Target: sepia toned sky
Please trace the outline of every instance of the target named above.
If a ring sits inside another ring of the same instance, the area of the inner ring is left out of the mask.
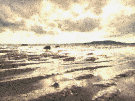
[[[0,43],[15,43],[13,44],[20,43],[38,43],[67,43],[86,42],[102,40],[111,40],[125,42],[135,42],[135,0],[0,0]]]

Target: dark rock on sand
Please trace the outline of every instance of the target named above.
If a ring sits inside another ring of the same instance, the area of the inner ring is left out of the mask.
[[[55,55],[51,58],[54,59],[65,58],[68,56],[62,55]]]
[[[51,46],[45,46],[44,49],[49,50],[51,49]]]
[[[56,44],[55,48],[59,48],[61,46],[57,45]]]
[[[89,53],[86,55],[93,55],[93,53]]]
[[[7,53],[12,52],[12,50],[8,50],[2,49],[1,51],[0,49],[0,53]]]
[[[77,77],[76,80],[89,79],[95,76],[91,74],[87,74],[87,75]]]
[[[63,61],[74,61],[75,59],[75,57],[70,57],[63,59]]]
[[[21,46],[28,46],[28,44],[21,44]]]
[[[115,78],[121,78],[130,77],[134,75],[135,75],[135,70],[129,70],[125,71],[122,73],[116,76]]]
[[[56,81],[52,86],[52,87],[59,88],[59,85]]]
[[[102,82],[93,83],[94,86],[105,87],[109,87],[118,85],[115,83],[117,82],[109,81],[100,81]]]
[[[98,58],[92,57],[90,57],[84,60],[89,61],[93,61],[93,62]]]

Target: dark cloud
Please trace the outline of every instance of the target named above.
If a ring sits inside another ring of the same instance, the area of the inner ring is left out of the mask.
[[[110,27],[111,27],[115,28],[117,32],[121,35],[130,34],[131,33],[135,33],[135,14],[131,14],[133,15],[127,16],[121,15],[114,20],[112,20],[109,26]]]
[[[121,35],[127,34],[131,34],[131,33],[135,35],[135,22],[131,22],[126,25],[120,26],[122,27],[117,28],[118,32],[120,32]]]
[[[23,17],[24,17],[28,18],[37,13],[39,13],[40,9],[40,7],[42,0],[0,0],[0,4],[5,6],[10,7],[11,12],[9,13],[15,13]],[[5,9],[4,11],[6,12],[8,10]]]
[[[33,31],[38,34],[46,34],[48,32],[44,30],[42,26],[32,26],[31,29],[31,31]]]
[[[107,0],[89,0],[89,4],[87,8],[85,9],[89,9],[95,13],[98,14],[102,13],[102,8],[107,4]],[[108,0],[108,1],[109,1],[110,0]]]
[[[8,27],[15,26],[17,25],[11,22],[5,21],[2,19],[0,19],[0,27]]]
[[[46,30],[40,26],[36,25],[36,24],[29,29],[25,27],[25,21],[15,22],[13,22],[16,16],[21,18],[24,20],[31,17],[31,16],[39,13],[41,9],[41,5],[43,0],[0,0],[0,9],[1,7],[0,14],[0,23],[1,30],[7,28],[11,29],[12,30],[25,30],[32,31],[39,34],[54,33],[53,30],[53,28],[57,28],[59,24],[59,28],[63,31],[74,31],[87,32],[91,31],[97,27],[99,26],[99,21],[91,18],[87,18],[80,20],[74,21],[68,20],[56,23],[51,23],[47,26],[51,28],[51,30],[50,31]],[[97,0],[62,0],[52,0],[50,1],[56,4],[61,8],[65,9],[65,10],[70,8],[72,4],[76,3],[81,4],[81,2],[85,2],[88,3],[88,7],[85,9],[96,9],[98,10],[93,12],[97,12],[100,11],[103,6],[105,5],[106,1],[106,0],[99,1]]]
[[[1,32],[5,30],[5,29],[9,29],[13,31],[16,30],[21,30],[22,28],[22,31],[25,27],[24,26],[24,22],[23,21],[17,22],[12,22],[4,20],[0,18],[0,30]]]
[[[131,32],[135,32],[135,21],[133,22],[129,25],[128,26],[128,27]]]
[[[51,2],[56,4],[61,8],[65,9],[66,10],[70,8],[71,4],[76,3],[78,2],[78,4],[80,0],[50,0]]]
[[[31,27],[31,31],[35,32],[37,34],[50,34],[51,35],[58,34],[58,32],[54,29],[57,28],[55,23],[49,23],[47,24],[48,26],[43,28],[43,26],[40,26],[36,25]],[[48,29],[47,30],[47,28],[48,28]]]
[[[42,26],[38,26],[36,22],[35,25],[27,27],[25,24],[27,24],[27,19],[28,21],[30,17],[37,14],[38,16],[39,14],[39,19],[43,21],[45,19],[41,18],[40,19],[40,14],[38,13],[40,13],[43,0],[0,0],[0,32],[7,30],[5,29],[10,29],[12,31],[22,30],[36,32],[34,33],[41,34],[54,33],[52,28],[50,31],[46,31]],[[58,26],[54,24],[56,23],[51,23],[47,26],[50,27],[56,27]],[[16,18],[19,18],[23,20],[21,21],[16,21]],[[34,20],[33,21],[34,23]]]
[[[27,24],[26,19],[29,18],[34,15],[39,13],[40,12],[40,8],[42,0],[0,0],[0,30],[1,32],[5,30],[5,29],[9,29],[13,31],[20,30],[30,31],[30,29],[25,26],[25,24],[26,22]],[[16,17],[23,19],[20,21],[15,21]],[[37,32],[39,29],[39,33],[43,33],[39,27],[37,27]],[[35,31],[36,33],[36,28]]]
[[[42,0],[0,0],[0,28],[1,32],[5,30],[5,29],[9,29],[13,31],[18,30],[28,30],[25,25],[25,18],[28,18],[37,13],[40,11],[40,4]],[[24,20],[19,21],[15,21],[16,17],[23,19]]]
[[[99,25],[99,21],[95,19],[90,18],[87,18],[83,19],[75,21],[67,20],[58,22],[59,24],[59,28],[63,31],[74,31],[85,32],[89,32],[98,27]]]
[[[50,1],[54,3],[61,8],[64,8],[62,9],[66,10],[70,9],[71,5],[75,4],[73,3],[79,3],[77,4],[85,3],[89,5],[84,9],[86,10],[90,10],[97,14],[101,13],[102,11],[102,7],[103,7],[108,3],[106,2],[110,0],[52,0]]]

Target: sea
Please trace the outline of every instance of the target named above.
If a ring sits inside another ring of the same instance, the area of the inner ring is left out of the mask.
[[[0,47],[0,101],[135,101],[135,46],[129,45],[118,45],[114,44],[110,45],[102,44],[61,44],[57,45],[53,44],[30,45],[13,45],[1,44]],[[44,49],[44,47],[49,45],[52,49]]]

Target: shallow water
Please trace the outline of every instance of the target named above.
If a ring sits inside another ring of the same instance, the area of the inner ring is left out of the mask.
[[[95,46],[85,45],[61,45],[57,48],[53,44],[51,50],[44,50],[42,45],[38,46],[31,45],[27,46],[11,45],[10,46],[6,45],[1,45],[0,48],[0,96],[2,101],[135,101],[135,47],[131,46],[119,46],[99,45]]]

